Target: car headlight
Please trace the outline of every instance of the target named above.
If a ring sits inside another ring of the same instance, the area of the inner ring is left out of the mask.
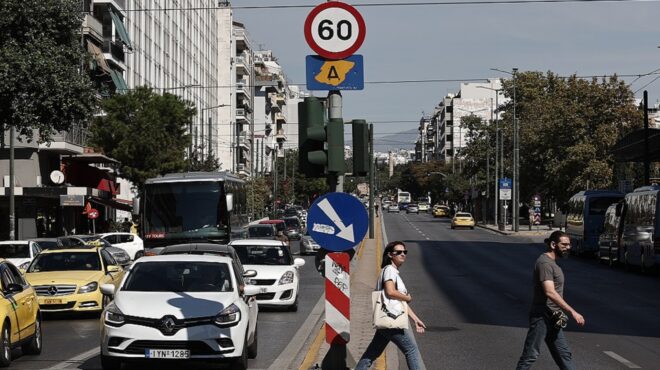
[[[82,286],[78,289],[78,293],[87,293],[96,291],[98,288],[98,283],[96,282],[91,282],[87,284],[83,286]]]
[[[281,285],[285,284],[289,284],[293,283],[294,278],[294,274],[292,271],[288,271],[283,274],[283,275],[279,280],[278,284]]]
[[[23,270],[27,270],[30,264],[30,261],[26,261],[28,262],[25,262],[18,266],[18,268]]]
[[[125,322],[125,318],[123,314],[115,304],[116,303],[112,302],[108,304],[104,312],[104,323],[110,326],[118,327],[123,325]]]
[[[232,304],[219,313],[213,320],[215,324],[221,327],[233,326],[239,322],[241,317],[240,313],[240,309],[234,304]]]

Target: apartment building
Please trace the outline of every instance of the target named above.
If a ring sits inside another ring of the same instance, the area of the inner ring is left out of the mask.
[[[54,135],[50,143],[28,142],[24,140],[13,140],[16,156],[14,163],[15,237],[19,239],[60,235],[70,233],[85,233],[99,230],[110,220],[114,220],[117,210],[130,210],[131,206],[116,199],[120,189],[115,173],[112,169],[116,164],[116,160],[87,150],[87,130],[81,125]],[[127,87],[124,77],[126,69],[126,57],[133,47],[131,40],[123,22],[126,17],[125,0],[83,0],[81,4],[84,14],[81,30],[81,42],[92,56],[92,61],[87,70],[101,98],[126,91]],[[4,135],[0,151],[0,172],[2,183],[0,190],[0,240],[9,239],[9,135]],[[98,210],[98,220],[90,219],[84,211],[87,205]]]
[[[233,102],[235,106],[235,118],[231,123],[231,139],[234,163],[233,171],[240,175],[248,177],[252,175],[253,151],[255,79],[254,52],[249,35],[244,25],[238,22],[233,22],[232,34],[235,47],[232,67],[232,73],[235,83],[235,98]]]

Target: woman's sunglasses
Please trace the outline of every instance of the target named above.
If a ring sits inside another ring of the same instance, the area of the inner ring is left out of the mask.
[[[396,256],[403,254],[403,255],[407,255],[408,251],[406,250],[396,250],[391,253]]]

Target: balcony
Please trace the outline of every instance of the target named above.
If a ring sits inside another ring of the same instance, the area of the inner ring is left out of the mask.
[[[90,14],[86,14],[83,21],[82,31],[84,35],[87,35],[97,40],[99,44],[104,42],[103,33],[103,27],[101,22]]]
[[[274,116],[275,121],[277,122],[286,123],[286,119],[285,115],[281,112],[276,112]]]
[[[249,138],[248,133],[249,132],[244,131],[240,133],[239,132],[238,141],[239,147],[241,147],[247,150],[249,150],[251,146],[250,136]]]
[[[247,121],[247,114],[246,109],[242,108],[237,108],[236,111],[236,120]]]
[[[242,51],[247,49],[251,49],[251,46],[248,32],[243,28],[235,27],[233,29],[233,34],[236,41],[236,45],[237,51]]]
[[[109,40],[105,40],[103,43],[102,49],[104,56],[106,60],[112,62],[117,66],[124,71],[126,70],[125,59],[125,54],[124,50],[123,43],[119,42],[113,42]]]
[[[275,103],[280,106],[285,105],[286,103],[286,98],[285,94],[279,93],[275,95]]]
[[[241,94],[247,97],[251,97],[250,88],[250,87],[247,80],[245,79],[241,79],[236,81],[236,84],[237,94]]]
[[[237,56],[235,60],[235,62],[237,73],[242,74],[249,74],[249,70],[248,68],[249,64],[247,59],[243,56]]]
[[[239,163],[237,166],[237,171],[239,175],[248,176],[250,176],[250,170],[248,165],[243,163]]]
[[[284,141],[286,141],[287,137],[284,129],[278,129],[275,135],[274,135],[276,140],[279,142]]]
[[[58,152],[56,153],[69,155],[74,154],[82,154],[86,145],[88,133],[88,130],[79,126],[74,126],[68,131],[62,131],[54,135],[53,135],[51,143],[43,143],[39,144],[39,150]]]
[[[282,90],[282,78],[278,74],[270,73],[272,74],[259,75],[255,76],[255,85],[257,86],[272,87],[276,88],[278,92]]]

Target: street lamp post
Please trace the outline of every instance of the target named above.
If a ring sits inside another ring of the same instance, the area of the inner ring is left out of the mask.
[[[210,116],[209,115],[208,130],[208,154],[212,154],[213,144],[212,146],[213,141],[212,128],[213,130],[212,120]],[[219,104],[219,105],[208,107],[202,108],[200,109],[200,113],[202,125],[204,125],[204,112],[208,110],[230,106],[230,104]],[[204,151],[202,149],[202,157],[203,155]]]
[[[493,70],[511,75],[513,79],[513,172],[512,178],[513,182],[512,211],[512,223],[513,231],[518,232],[519,230],[519,204],[520,200],[519,197],[520,193],[519,190],[520,186],[519,179],[519,131],[516,113],[516,80],[518,68],[512,68],[512,72],[491,68]]]

